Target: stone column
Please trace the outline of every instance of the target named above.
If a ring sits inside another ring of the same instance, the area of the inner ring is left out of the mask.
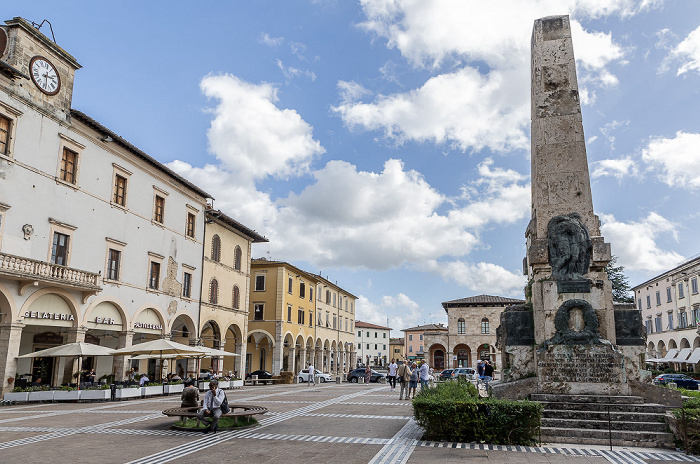
[[[279,342],[274,345],[273,349],[272,370],[272,375],[279,375],[282,366],[283,350],[284,348],[282,343]]]
[[[115,380],[121,381],[126,380],[127,360],[127,356],[115,356],[113,359],[113,372],[115,376]],[[132,346],[134,331],[127,331],[123,332],[118,332],[118,336],[117,349],[126,348],[124,347]]]
[[[289,352],[290,361],[288,364],[289,368],[293,375],[296,375],[297,371],[296,366],[296,351],[294,347],[290,347],[289,350],[288,348]]]
[[[235,346],[236,354],[241,355],[234,358],[234,369],[235,373],[238,377],[243,378],[245,373],[246,351],[247,347],[245,343],[237,343]]]
[[[357,352],[353,350],[350,354],[350,365],[348,366],[348,370],[354,369],[356,365],[356,360]]]
[[[306,367],[307,351],[305,347],[304,347],[300,349],[300,369],[304,369]]]
[[[79,358],[74,359],[66,358],[66,363],[63,378],[63,380],[68,379],[67,382],[70,383],[74,381],[73,374],[79,371]],[[78,342],[84,342],[87,329],[85,328],[69,328],[66,337],[66,344]],[[78,379],[74,380],[78,383]],[[62,381],[58,383],[63,383]]]
[[[0,393],[3,394],[11,391],[14,386],[14,382],[8,383],[7,379],[11,377],[14,378],[16,374],[17,362],[16,358],[19,354],[22,330],[26,326],[22,323],[2,323],[0,327]]]

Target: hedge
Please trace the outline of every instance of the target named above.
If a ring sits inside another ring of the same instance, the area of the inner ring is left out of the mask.
[[[470,383],[446,382],[418,394],[413,401],[414,416],[417,423],[425,430],[424,439],[483,443],[528,445],[536,443],[542,412],[542,405],[536,402],[489,399],[479,399],[476,394],[476,388]]]

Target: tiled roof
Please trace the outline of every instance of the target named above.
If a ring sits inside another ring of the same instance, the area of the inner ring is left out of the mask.
[[[242,233],[251,239],[252,239],[253,243],[269,242],[269,240],[255,231],[247,227],[219,210],[208,209],[206,212],[207,216],[214,218]]]
[[[392,330],[391,328],[373,324],[357,320],[355,323],[355,327],[364,328],[380,329],[387,330]]]
[[[428,324],[424,325],[421,325],[414,327],[406,329],[402,329],[402,331],[445,331],[449,330],[445,326],[438,324]]]
[[[404,342],[404,338],[390,338],[390,344],[403,344]]]
[[[524,300],[488,295],[479,295],[477,296],[464,298],[441,303],[446,310],[448,306],[453,306],[476,305],[481,306],[489,304],[504,305],[525,303]]]

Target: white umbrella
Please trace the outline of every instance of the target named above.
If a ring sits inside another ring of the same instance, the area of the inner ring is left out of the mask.
[[[112,356],[115,350],[101,346],[82,342],[75,342],[50,348],[19,356],[18,358],[55,357],[78,357],[79,361],[78,368],[78,374],[81,370],[82,358],[86,356]],[[79,376],[77,383],[79,388],[80,382]]]
[[[165,355],[196,355],[202,352],[198,347],[194,347],[175,342],[167,339],[158,339],[127,347],[114,351],[114,355],[152,355],[152,357],[160,357],[162,367],[162,360]]]

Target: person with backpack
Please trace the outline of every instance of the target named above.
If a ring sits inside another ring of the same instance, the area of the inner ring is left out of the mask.
[[[397,376],[400,383],[400,400],[404,400],[404,393],[407,400],[409,399],[408,390],[410,378],[412,373],[406,361],[404,361],[398,368],[397,372]]]

